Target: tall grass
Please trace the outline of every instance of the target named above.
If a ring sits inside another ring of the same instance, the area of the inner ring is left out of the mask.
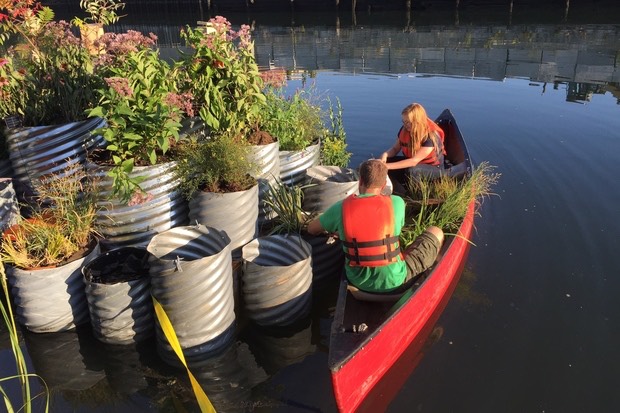
[[[273,220],[273,225],[269,231],[269,235],[274,234],[300,234],[312,216],[302,209],[303,193],[303,189],[308,186],[300,186],[296,185],[288,186],[277,180],[274,184],[269,181],[264,203],[272,209],[276,216]]]
[[[4,300],[0,300],[0,311],[8,331],[17,373],[16,375],[5,377],[0,377],[0,391],[6,411],[10,413],[17,412],[23,412],[28,413],[32,412],[32,404],[35,398],[40,397],[45,397],[45,412],[49,412],[49,390],[43,380],[37,374],[28,373],[26,361],[20,346],[14,315],[11,307],[4,265],[0,262],[0,281],[4,295]],[[16,401],[10,399],[7,391],[6,384],[13,381],[19,381],[21,388],[22,398],[19,405],[15,405]],[[33,378],[39,378],[45,387],[45,391],[33,396],[29,381]]]
[[[414,240],[430,226],[436,226],[440,228],[448,235],[455,235],[462,221],[471,202],[475,200],[477,208],[484,198],[493,194],[490,190],[497,182],[501,174],[494,172],[494,167],[483,161],[474,171],[470,177],[459,179],[446,176],[436,179],[425,177],[410,180],[406,184],[410,196],[405,199],[407,204],[407,218],[400,237],[401,246],[407,247],[412,244]]]
[[[79,166],[71,166],[57,175],[49,179],[38,189],[40,206],[29,219],[20,222],[3,236],[0,251],[0,256],[4,263],[8,263],[20,268],[32,268],[59,265],[65,262],[78,252],[86,248],[95,232],[94,224],[97,211],[93,193],[90,186],[86,184],[86,174]]]

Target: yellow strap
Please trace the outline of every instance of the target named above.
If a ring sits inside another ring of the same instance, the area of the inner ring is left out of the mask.
[[[189,369],[186,362],[179,342],[173,327],[168,317],[160,303],[152,296],[156,315],[167,340],[186,369],[194,392],[202,413],[217,413],[204,391]]]

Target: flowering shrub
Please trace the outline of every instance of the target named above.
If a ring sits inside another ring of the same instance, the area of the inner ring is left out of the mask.
[[[249,26],[243,24],[239,31],[232,30],[231,25],[224,17],[218,16],[209,20],[206,27],[194,29],[187,26],[181,34],[188,46],[192,49],[191,53],[183,55],[176,66],[179,73],[181,90],[193,94],[197,111],[202,120],[214,131],[242,131],[254,123],[261,110],[265,98],[262,92],[262,81],[254,58]]]
[[[159,163],[179,138],[180,121],[183,115],[194,115],[191,111],[191,97],[188,93],[180,94],[176,93],[175,81],[169,65],[159,57],[158,51],[150,49],[142,49],[125,55],[123,59],[116,60],[116,66],[108,67],[109,77],[105,78],[106,86],[98,90],[100,96],[99,105],[89,112],[89,116],[98,116],[107,119],[107,126],[95,131],[102,134],[107,143],[107,148],[113,167],[110,176],[114,178],[114,194],[127,201],[139,190],[140,179],[132,179],[129,175],[135,166]]]
[[[98,79],[93,73],[93,66],[88,52],[81,47],[80,40],[72,34],[69,24],[63,21],[53,22],[54,13],[50,9],[30,0],[5,0],[2,4],[8,14],[0,14],[0,47],[10,40],[12,45],[7,48],[4,57],[0,58],[0,118],[16,115],[20,116],[24,126],[70,122],[85,118],[85,111],[94,100],[93,90],[98,86]]]

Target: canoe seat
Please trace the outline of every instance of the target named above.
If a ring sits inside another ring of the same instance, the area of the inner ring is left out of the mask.
[[[352,294],[354,298],[361,301],[380,302],[394,302],[398,300],[402,297],[405,292],[393,293],[394,294],[386,293],[371,293],[360,290],[356,287],[350,284],[347,285],[347,290]]]

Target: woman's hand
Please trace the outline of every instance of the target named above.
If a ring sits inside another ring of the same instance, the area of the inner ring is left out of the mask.
[[[387,152],[383,152],[380,159],[381,161],[381,162],[385,163],[387,162],[388,154]]]

